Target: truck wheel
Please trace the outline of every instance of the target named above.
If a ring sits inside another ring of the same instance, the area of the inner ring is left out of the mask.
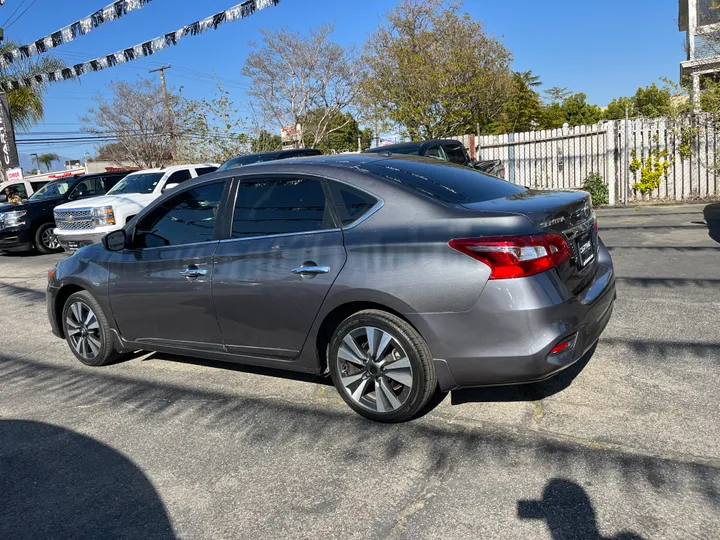
[[[34,244],[37,250],[42,254],[46,254],[55,253],[61,250],[61,246],[55,235],[53,234],[54,224],[50,223],[47,223],[40,226],[36,232]]]

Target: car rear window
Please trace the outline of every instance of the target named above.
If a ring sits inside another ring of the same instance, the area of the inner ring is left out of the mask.
[[[480,202],[508,196],[523,192],[525,188],[486,175],[470,168],[441,162],[407,159],[398,160],[389,159],[365,164],[362,168],[374,174],[439,201],[450,204],[466,204]]]

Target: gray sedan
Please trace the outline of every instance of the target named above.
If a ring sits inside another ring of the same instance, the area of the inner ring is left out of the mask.
[[[595,344],[610,318],[615,298],[615,280],[610,256],[599,237],[588,193],[532,191],[469,169],[422,158],[366,154],[276,161],[208,175],[189,181],[155,201],[125,227],[59,263],[50,273],[46,304],[54,335],[66,339],[77,360],[92,366],[106,365],[130,350],[156,351],[330,376],[343,399],[359,414],[378,421],[401,422],[417,416],[435,392],[463,387],[500,385],[542,380],[571,365]]]

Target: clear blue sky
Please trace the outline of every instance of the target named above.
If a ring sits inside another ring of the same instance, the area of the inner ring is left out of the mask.
[[[483,22],[489,32],[501,38],[514,55],[514,70],[531,70],[541,77],[545,87],[564,86],[575,92],[585,92],[591,101],[604,107],[613,97],[634,93],[638,86],[652,83],[663,77],[677,78],[683,54],[683,35],[677,31],[677,2],[673,0],[605,0],[601,2],[558,0],[543,2],[536,0],[465,0],[464,9]],[[73,131],[79,129],[78,116],[86,112],[94,95],[105,90],[105,85],[112,79],[132,80],[159,65],[169,63],[174,67],[166,73],[171,86],[182,87],[186,97],[197,98],[213,94],[214,84],[210,77],[214,73],[232,82],[228,87],[237,102],[246,102],[244,93],[248,83],[240,74],[248,50],[247,41],[258,40],[260,28],[276,28],[284,26],[301,31],[324,22],[336,22],[335,39],[344,44],[361,44],[379,23],[383,13],[397,5],[397,0],[281,0],[279,5],[257,13],[251,17],[181,41],[178,46],[161,51],[149,58],[84,76],[81,80],[53,85],[47,93],[45,122],[31,131]],[[70,65],[132,46],[232,6],[239,0],[154,0],[143,9],[95,29],[91,33],[52,51]],[[111,0],[37,0],[24,16],[6,31],[6,38],[28,43],[101,8]],[[93,147],[86,144],[51,148],[62,156],[78,158]],[[23,0],[8,0],[0,8],[0,22],[4,21]],[[48,146],[21,146],[21,153],[49,151]],[[24,10],[33,0],[27,0],[18,13]]]

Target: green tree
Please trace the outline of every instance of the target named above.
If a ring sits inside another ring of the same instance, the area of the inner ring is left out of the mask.
[[[551,103],[561,103],[571,95],[571,92],[569,92],[567,87],[553,87],[544,91],[547,100]]]
[[[412,139],[427,139],[456,135],[478,124],[488,124],[499,116],[508,98],[511,79],[509,67],[512,56],[502,43],[485,32],[481,23],[460,12],[460,2],[453,0],[403,0],[398,7],[388,13],[385,21],[370,37],[365,49],[366,72],[363,79],[363,89],[366,96],[387,111],[389,118],[404,127]]]
[[[635,107],[633,98],[621,97],[620,98],[616,98],[611,102],[603,113],[603,119],[612,120],[624,119],[626,115],[626,106],[629,108],[629,117],[634,117],[635,113]]]
[[[349,113],[339,113],[332,118],[328,124],[330,131],[321,142],[317,143],[310,138],[308,140],[310,145],[327,153],[334,151],[339,153],[350,151],[357,151],[359,137],[362,149],[371,146],[372,130],[364,132],[360,128],[358,123],[354,117]],[[325,112],[321,110],[310,111],[310,113],[303,123],[312,129],[317,119],[325,116]]]
[[[561,102],[554,102],[545,106],[541,109],[539,129],[557,129],[563,126],[566,121],[566,112]]]
[[[589,125],[594,124],[600,121],[602,117],[602,111],[598,106],[587,103],[587,96],[583,93],[577,93],[567,98],[563,102],[562,107],[565,113],[565,121],[571,126]]]
[[[509,98],[505,105],[499,118],[490,126],[490,130],[494,133],[527,132],[540,125],[542,113],[542,104],[540,96],[533,88],[541,85],[539,77],[532,75],[531,71],[513,73],[512,82]]]
[[[282,148],[282,141],[280,135],[270,133],[266,130],[260,130],[257,136],[251,139],[251,149],[253,153],[272,151],[279,150]]]
[[[7,92],[10,111],[15,127],[24,130],[29,129],[44,118],[44,95],[47,89],[44,85],[29,87],[21,87]],[[0,82],[23,78],[32,78],[36,75],[65,68],[65,62],[54,56],[47,54],[24,59],[19,58],[7,67],[0,67]],[[0,56],[10,53],[19,47],[19,43],[12,41],[6,41],[0,48]]]
[[[54,153],[45,153],[41,154],[37,157],[37,161],[45,166],[47,172],[49,173],[51,169],[51,164],[55,161],[59,161],[59,156]]]
[[[655,118],[673,115],[673,108],[670,90],[666,88],[660,88],[654,83],[644,88],[639,88],[632,99],[634,107],[635,116],[639,115],[647,118]]]

